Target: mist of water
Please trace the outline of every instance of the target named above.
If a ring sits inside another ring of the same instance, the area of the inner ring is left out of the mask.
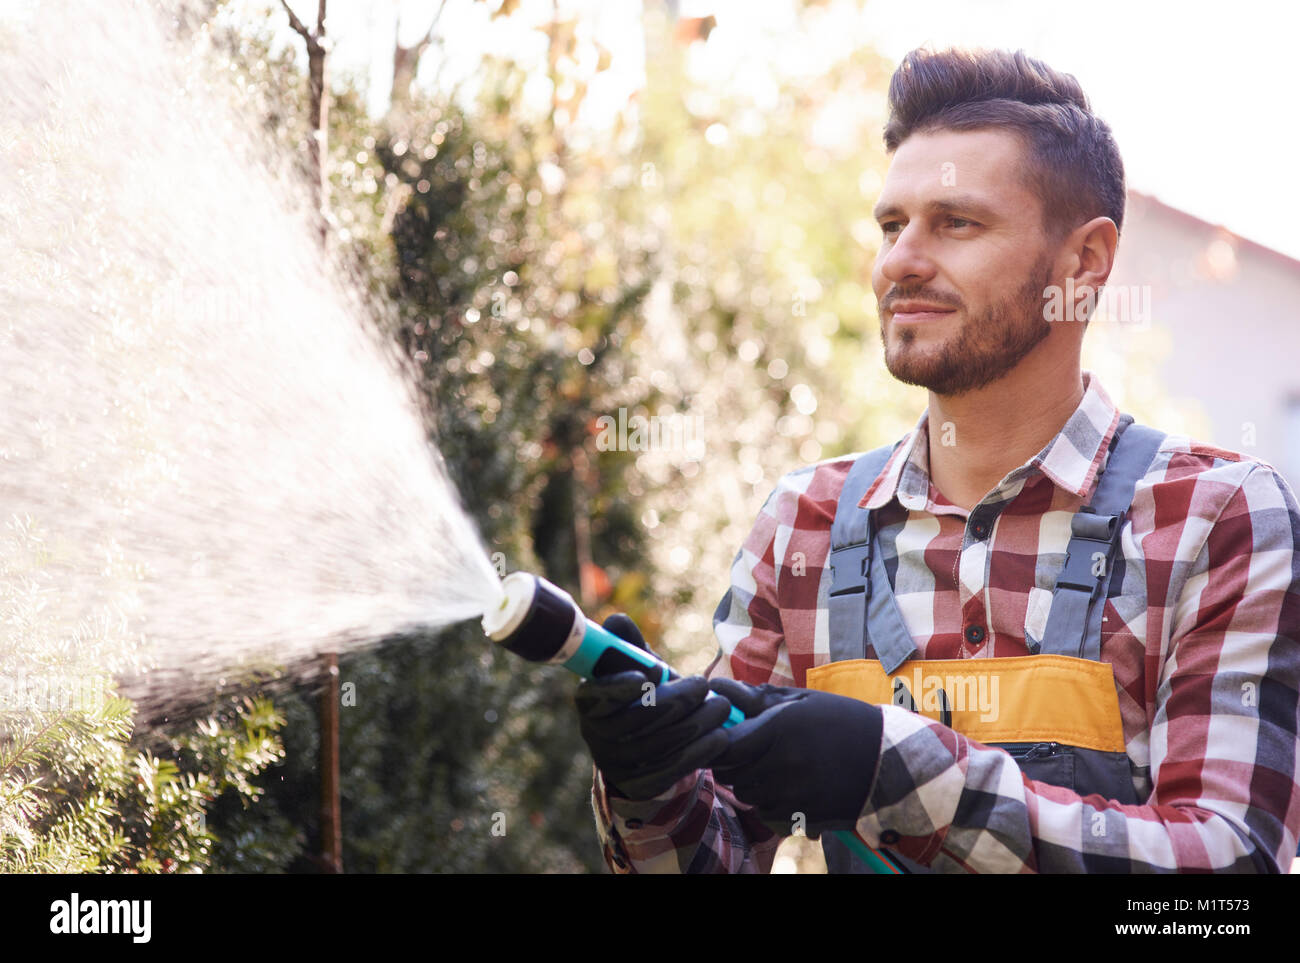
[[[193,46],[177,46],[152,5],[124,0],[8,5],[0,16],[0,523],[0,674],[8,677],[10,708],[30,676],[147,673],[150,699],[188,698],[252,663],[295,665],[320,650],[344,651],[416,627],[434,628],[476,616],[497,598],[500,581],[427,439],[408,379],[348,284],[327,268],[308,213],[293,203],[307,188],[268,173],[252,120],[237,116]]]

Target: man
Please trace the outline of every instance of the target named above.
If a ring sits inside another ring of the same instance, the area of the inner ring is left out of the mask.
[[[1123,217],[1124,175],[1116,144],[1074,79],[1020,53],[912,52],[892,77],[885,143],[893,158],[875,212],[883,237],[873,274],[886,366],[897,379],[929,388],[929,408],[896,448],[807,466],[780,480],[738,555],[714,625],[721,648],[708,676],[662,685],[647,706],[639,675],[585,682],[578,692],[579,720],[598,767],[592,797],[608,864],[617,872],[768,872],[782,835],[821,833],[831,870],[862,871],[862,863],[826,830],[852,831],[903,870],[963,872],[1287,871],[1300,834],[1300,790],[1296,773],[1300,678],[1300,512],[1293,492],[1269,464],[1130,423],[1079,360],[1090,305],[1111,271]],[[721,730],[728,708],[712,691],[741,709],[748,721]],[[635,626],[622,619],[610,628],[637,640]]]

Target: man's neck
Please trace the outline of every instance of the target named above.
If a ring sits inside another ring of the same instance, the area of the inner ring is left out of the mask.
[[[1081,402],[1085,388],[1076,358],[1071,363],[1039,367],[1023,364],[986,388],[954,396],[930,394],[928,423],[930,479],[948,500],[969,511],[1007,475],[1038,453],[1064,426]]]

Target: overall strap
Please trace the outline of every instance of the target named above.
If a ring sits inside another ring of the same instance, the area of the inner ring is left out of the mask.
[[[1139,479],[1145,476],[1166,434],[1133,422],[1132,415],[1122,414],[1092,499],[1073,516],[1066,559],[1055,586],[1043,642],[1026,639],[1031,654],[1059,654],[1099,661],[1102,619],[1110,580],[1119,550],[1121,532]]]
[[[867,648],[868,604],[871,594],[873,528],[869,511],[859,507],[859,503],[885,466],[900,442],[864,453],[856,458],[849,471],[840,494],[831,531],[831,548],[828,560],[831,576],[828,602],[830,655],[832,662],[864,658]],[[883,661],[886,655],[876,651]]]

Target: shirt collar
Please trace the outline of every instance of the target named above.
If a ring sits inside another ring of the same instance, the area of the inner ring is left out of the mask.
[[[1037,455],[1008,475],[1006,481],[1016,481],[1037,470],[1059,487],[1077,498],[1085,498],[1091,490],[1104,462],[1121,414],[1091,372],[1085,370],[1081,373],[1085,391],[1080,404],[1061,430]],[[869,509],[879,508],[896,497],[906,507],[924,509],[929,502],[928,437],[928,407],[921,415],[914,429],[906,435],[889,459],[884,470],[868,490],[858,506]]]

